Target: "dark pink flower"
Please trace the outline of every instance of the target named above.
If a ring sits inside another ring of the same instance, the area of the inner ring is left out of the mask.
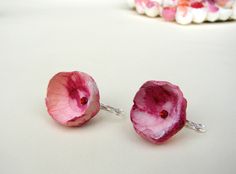
[[[61,124],[68,126],[79,126],[85,123],[93,117],[99,112],[100,108],[99,95],[99,91],[95,82],[92,77],[85,73],[76,71],[74,72],[61,72],[55,75],[49,82],[47,91],[46,104],[48,112],[54,119]]]
[[[167,140],[183,128],[186,122],[186,112],[187,102],[178,86],[172,84],[168,82],[162,81],[149,81],[144,83],[136,94],[133,102],[134,102],[133,106],[131,110],[131,120],[133,124],[135,131],[141,136],[147,140],[151,142],[156,144],[161,143]]]

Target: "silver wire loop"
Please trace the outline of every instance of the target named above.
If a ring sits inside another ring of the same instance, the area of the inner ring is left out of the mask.
[[[186,127],[196,131],[202,133],[206,132],[205,126],[206,128],[206,126],[200,123],[197,123],[192,121],[186,120],[186,124],[185,125]]]
[[[124,115],[124,111],[122,109],[113,107],[108,105],[106,105],[102,103],[100,105],[100,109],[103,110],[107,111],[108,112],[113,113],[118,116],[123,116]]]
[[[206,132],[205,126],[206,128],[206,126],[200,123],[197,123],[192,121],[186,120],[185,128],[186,127],[190,129],[195,130],[197,132],[203,133]],[[113,113],[118,116],[122,116],[124,115],[124,111],[122,109],[113,107],[108,105],[106,105],[102,103],[100,105],[100,109],[103,110],[107,111],[108,112]]]

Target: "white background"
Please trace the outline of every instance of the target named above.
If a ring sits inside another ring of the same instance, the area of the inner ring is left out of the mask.
[[[79,174],[92,173],[107,174],[162,174],[173,173],[180,174],[189,173],[193,174],[208,173],[222,174],[223,173],[232,174],[236,172],[236,136],[236,77],[236,22],[183,26],[166,22],[161,19],[152,19],[137,15],[128,9],[124,1],[114,0],[87,1],[74,0],[0,0],[0,81],[0,174]],[[200,134],[185,128],[169,141],[162,145],[153,145],[143,140],[134,132],[129,117],[129,112],[134,94],[145,81],[150,79],[166,80],[179,85],[188,101],[188,119],[201,122],[207,125],[208,133]],[[122,120],[106,112],[102,111],[85,126],[78,128],[67,128],[59,125],[52,120],[47,113],[44,101],[48,80],[56,73],[60,71],[74,71],[72,70],[85,71],[95,78],[100,90],[102,102],[123,108],[126,114]]]

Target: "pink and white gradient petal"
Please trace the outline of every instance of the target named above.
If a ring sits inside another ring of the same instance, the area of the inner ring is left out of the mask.
[[[186,112],[187,102],[178,86],[172,84],[168,82],[162,81],[149,81],[142,85],[142,86],[136,94],[134,98],[134,104],[131,110],[131,120],[133,124],[135,130],[140,136],[149,141],[156,144],[164,142],[170,138],[183,128],[186,122]],[[163,111],[168,114],[164,117],[162,116]]]
[[[56,121],[63,125],[70,126],[79,126],[83,124],[89,120],[98,113],[100,109],[99,96],[99,92],[96,84],[92,77],[85,73],[76,71],[74,72],[61,72],[55,75],[50,81],[48,85],[47,95],[46,100],[46,104],[48,112],[52,117]]]

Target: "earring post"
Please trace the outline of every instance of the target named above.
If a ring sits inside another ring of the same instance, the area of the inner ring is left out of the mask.
[[[186,120],[186,122],[185,126],[190,129],[195,130],[197,132],[202,133],[206,132],[205,126],[206,128],[206,126],[200,123],[197,123],[192,121]]]
[[[108,105],[106,105],[102,103],[100,105],[100,109],[103,110],[107,111],[108,112],[113,113],[118,116],[123,116],[124,115],[124,111],[122,109],[113,107]]]

